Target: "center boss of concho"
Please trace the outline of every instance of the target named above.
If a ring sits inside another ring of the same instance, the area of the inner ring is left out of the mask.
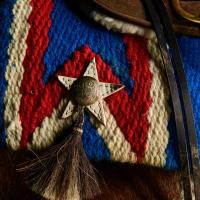
[[[91,77],[87,76],[84,76],[76,80],[73,84],[71,88],[71,92],[73,97],[77,104],[81,105],[82,106],[87,106],[95,103],[99,98],[99,94],[98,89],[99,89],[99,85],[97,80]]]

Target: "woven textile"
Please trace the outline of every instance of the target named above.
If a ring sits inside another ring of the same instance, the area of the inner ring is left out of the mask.
[[[89,62],[95,57],[100,81],[105,82],[121,83],[126,87],[117,93],[105,99],[104,103],[106,126],[101,125],[92,117],[86,114],[85,118],[83,138],[82,139],[85,151],[90,159],[99,160],[108,160],[121,162],[140,163],[172,169],[177,168],[178,164],[177,147],[170,97],[164,70],[160,63],[160,55],[154,39],[145,37],[145,30],[139,34],[123,34],[110,31],[80,16],[70,1],[60,0],[53,1],[49,0],[7,0],[1,2],[0,7],[0,114],[0,143],[2,147],[6,145],[15,150],[23,148],[31,148],[36,151],[46,148],[64,137],[63,133],[71,124],[72,118],[61,119],[61,115],[67,104],[68,100],[65,88],[58,82],[57,74],[73,77],[79,77],[85,70]],[[199,39],[180,38],[179,40],[185,64],[185,69],[192,97],[197,133],[200,134],[200,116],[198,111],[200,94],[198,92],[200,85],[199,80],[200,72],[198,68],[199,58]]]

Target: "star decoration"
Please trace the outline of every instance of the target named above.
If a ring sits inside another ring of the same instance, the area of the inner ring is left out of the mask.
[[[103,103],[103,99],[115,93],[124,88],[124,86],[120,84],[108,83],[99,81],[96,66],[96,62],[94,57],[91,62],[89,64],[84,74],[79,78],[75,78],[63,76],[58,76],[59,81],[70,91],[71,97],[64,112],[62,116],[62,118],[66,118],[76,113],[75,105],[81,106],[95,116],[99,121],[105,125],[106,123],[104,113]]]

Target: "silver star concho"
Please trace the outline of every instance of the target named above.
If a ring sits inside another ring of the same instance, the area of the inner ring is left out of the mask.
[[[63,76],[58,76],[59,81],[69,90],[72,98],[69,101],[67,106],[63,113],[62,118],[66,118],[72,115],[76,112],[75,105],[83,106],[86,109],[96,117],[99,121],[105,125],[106,124],[103,105],[103,99],[124,88],[124,86],[120,84],[108,83],[99,81],[96,66],[96,62],[94,57],[91,62],[89,64],[84,74],[79,79],[75,78]]]

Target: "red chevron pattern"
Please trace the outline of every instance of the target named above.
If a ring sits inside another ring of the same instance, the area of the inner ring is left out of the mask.
[[[56,76],[53,76],[50,81],[46,84],[43,83],[42,78],[44,71],[44,66],[42,62],[42,59],[49,42],[48,33],[51,23],[50,15],[53,8],[53,3],[49,0],[44,5],[44,1],[33,0],[32,3],[33,10],[29,18],[29,23],[32,24],[28,35],[27,42],[28,47],[23,64],[24,70],[23,80],[20,89],[22,96],[19,112],[21,121],[22,130],[21,147],[25,148],[30,138],[37,126],[39,126],[46,116],[50,116],[54,108],[58,106],[60,101],[66,94],[65,89],[58,81]],[[132,150],[138,155],[138,161],[140,161],[144,155],[149,123],[148,125],[147,115],[151,102],[149,92],[151,84],[152,76],[149,70],[149,56],[146,47],[146,41],[140,37],[132,37],[128,35],[124,37],[124,41],[127,47],[127,56],[130,63],[130,75],[134,81],[134,90],[129,98],[128,94],[125,89],[117,93],[106,99],[106,101],[112,114],[115,118],[119,127],[132,147]],[[66,62],[61,70],[56,73],[58,74],[76,77],[83,73],[84,69],[94,56],[96,57],[98,74],[100,81],[107,82],[112,82],[119,83],[119,79],[113,75],[110,66],[103,62],[100,56],[93,53],[87,45],[80,50],[74,53],[73,58],[67,61]]]

